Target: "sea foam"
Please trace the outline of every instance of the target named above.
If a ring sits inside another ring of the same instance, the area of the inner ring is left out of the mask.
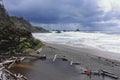
[[[120,34],[112,34],[98,33],[100,32],[95,33],[79,32],[67,32],[57,33],[54,32],[50,33],[33,33],[33,36],[38,39],[42,40],[42,41],[51,43],[64,44],[77,47],[87,47],[96,48],[101,50],[113,52],[120,53]]]

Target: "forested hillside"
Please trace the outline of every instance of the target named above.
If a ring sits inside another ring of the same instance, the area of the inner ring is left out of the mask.
[[[20,29],[25,29],[31,32],[38,32],[43,33],[50,32],[46,30],[41,27],[33,26],[32,26],[30,22],[26,20],[22,17],[20,17],[12,16],[11,19],[17,27],[22,28]]]
[[[3,6],[0,5],[0,54],[8,54],[23,53],[27,53],[33,50],[34,49],[40,48],[42,45],[42,44],[39,40],[35,40],[32,35],[31,32],[25,29],[18,28],[11,19],[11,18],[6,11]]]

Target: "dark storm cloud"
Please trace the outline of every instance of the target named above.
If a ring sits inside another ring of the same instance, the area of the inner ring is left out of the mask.
[[[95,28],[99,28],[103,29],[103,27],[110,25],[114,26],[118,26],[117,22],[109,23],[109,19],[111,21],[112,19],[116,21],[116,19],[120,19],[120,12],[115,12],[118,11],[113,9],[111,10],[110,11],[111,3],[110,5],[109,0],[103,1],[105,0],[100,0],[103,2],[101,3],[99,0],[6,0],[5,2],[5,6],[8,12],[12,15],[21,16],[25,18],[33,23],[39,24],[37,23],[48,24],[69,24],[73,23],[77,24],[77,23],[83,26],[85,27],[83,28],[88,28],[88,27],[92,29]],[[101,5],[102,3],[102,6]],[[101,23],[102,22],[104,23]]]
[[[18,1],[14,0],[10,0],[5,2],[6,5],[5,5],[10,14],[20,16],[22,16],[32,21],[37,21],[39,22],[46,23],[50,21],[51,22],[64,22],[62,23],[67,22],[69,23],[74,22],[79,22],[84,21],[83,19],[88,17],[88,18],[95,15],[95,16],[98,15],[99,11],[96,10],[97,5],[93,5],[93,3],[92,1],[96,2],[95,1],[95,0],[90,1],[88,0],[59,0],[60,1],[56,0],[20,0]]]

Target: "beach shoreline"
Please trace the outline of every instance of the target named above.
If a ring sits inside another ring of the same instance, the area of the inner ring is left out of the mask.
[[[44,42],[45,45],[55,48],[56,46],[60,46],[63,47],[67,49],[67,48],[75,51],[79,51],[81,53],[92,55],[105,58],[113,60],[120,61],[120,53],[111,52],[98,49],[99,48],[89,47],[91,46],[83,47],[78,47],[65,44],[53,43],[48,43]],[[81,44],[81,46],[85,46],[83,45]]]
[[[66,46],[67,45],[57,44],[45,43],[44,42],[45,46],[43,46],[41,52],[39,54],[35,53],[40,56],[46,55],[46,60],[42,60],[44,61],[38,59],[32,62],[30,62],[30,64],[29,68],[24,68],[24,64],[20,64],[23,65],[22,68],[18,64],[18,66],[14,68],[14,67],[12,68],[13,70],[23,74],[30,80],[40,80],[38,79],[47,80],[81,80],[87,80],[91,79],[85,74],[79,74],[81,73],[81,69],[88,69],[94,72],[95,71],[104,70],[111,73],[116,75],[116,76],[120,77],[120,62],[115,60],[99,56],[95,55],[93,55],[99,52],[99,50],[91,50],[84,48],[86,49],[80,48],[82,49],[77,49],[76,47]],[[106,75],[104,79],[103,79],[101,75],[100,76],[96,75],[92,75],[91,80],[117,80],[115,79],[110,77],[106,77]],[[57,55],[56,58],[56,60],[54,60],[55,55]],[[74,64],[72,65],[71,66],[71,61]],[[120,78],[116,79],[118,80],[120,80]],[[29,63],[26,64],[29,65]],[[92,54],[93,52],[94,54]],[[22,71],[24,72],[21,72]],[[64,77],[61,77],[62,76]]]
[[[44,50],[40,53],[46,54],[46,56],[50,56],[52,57],[56,54],[58,54],[58,56],[64,56],[69,60],[75,62],[80,62],[82,65],[83,66],[90,69],[97,70],[101,69],[105,70],[109,70],[107,71],[112,72],[116,74],[120,75],[120,71],[119,73],[120,67],[119,69],[120,65],[120,61],[116,58],[120,58],[119,57],[118,55],[120,54],[104,51],[92,49],[82,48],[78,48],[66,45],[58,44],[44,43],[47,45],[42,49]],[[114,55],[115,54],[117,55]]]

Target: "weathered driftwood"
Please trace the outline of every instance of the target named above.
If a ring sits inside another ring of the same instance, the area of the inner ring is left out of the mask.
[[[120,78],[118,76],[107,73],[103,73],[103,75],[116,79]]]
[[[53,63],[56,59],[57,57],[57,54],[55,54],[53,59]]]
[[[102,71],[102,75],[103,75],[116,79],[120,78],[119,77],[112,73],[105,70],[100,70]]]
[[[64,61],[68,61],[68,59],[64,58],[59,58],[62,59]]]
[[[14,65],[17,59],[16,57],[14,61],[13,59],[13,61],[8,67],[8,69],[12,67],[13,63]]]
[[[44,56],[40,56],[39,59],[44,60],[46,60],[47,56],[46,58],[46,55],[42,55]]]
[[[0,63],[0,67],[1,66],[9,65],[8,68],[11,68],[14,63],[23,61],[25,59],[23,58],[14,57],[12,58],[8,58],[8,60],[6,60]]]
[[[18,79],[22,80],[21,79],[27,80],[27,78],[20,74],[16,75],[17,74],[14,74],[8,70],[7,69],[3,70],[16,80],[20,80]]]
[[[74,62],[71,64],[76,65],[80,65],[80,62]]]
[[[0,63],[0,77],[1,75],[0,80],[6,80],[6,78],[10,80],[27,80],[27,78],[20,74],[16,75],[11,72],[8,70],[6,70],[8,69],[12,67],[13,64],[15,64],[15,62],[21,58],[18,59],[17,57],[13,58],[12,58],[9,60],[4,61]],[[7,66],[7,69],[5,67],[5,65],[8,65],[10,66]]]
[[[114,74],[105,70],[100,70],[104,73],[107,73],[113,75],[114,75]]]
[[[80,62],[76,62],[70,61],[70,65],[80,65]]]
[[[70,61],[70,65],[74,64],[73,63],[73,61]]]
[[[118,79],[119,77],[112,73],[105,70],[101,70],[97,71],[92,71],[91,70],[90,75],[98,75],[101,76],[99,75],[103,76],[107,76],[111,78]],[[81,74],[86,74],[87,69],[85,70],[84,71],[84,72],[79,73]]]

